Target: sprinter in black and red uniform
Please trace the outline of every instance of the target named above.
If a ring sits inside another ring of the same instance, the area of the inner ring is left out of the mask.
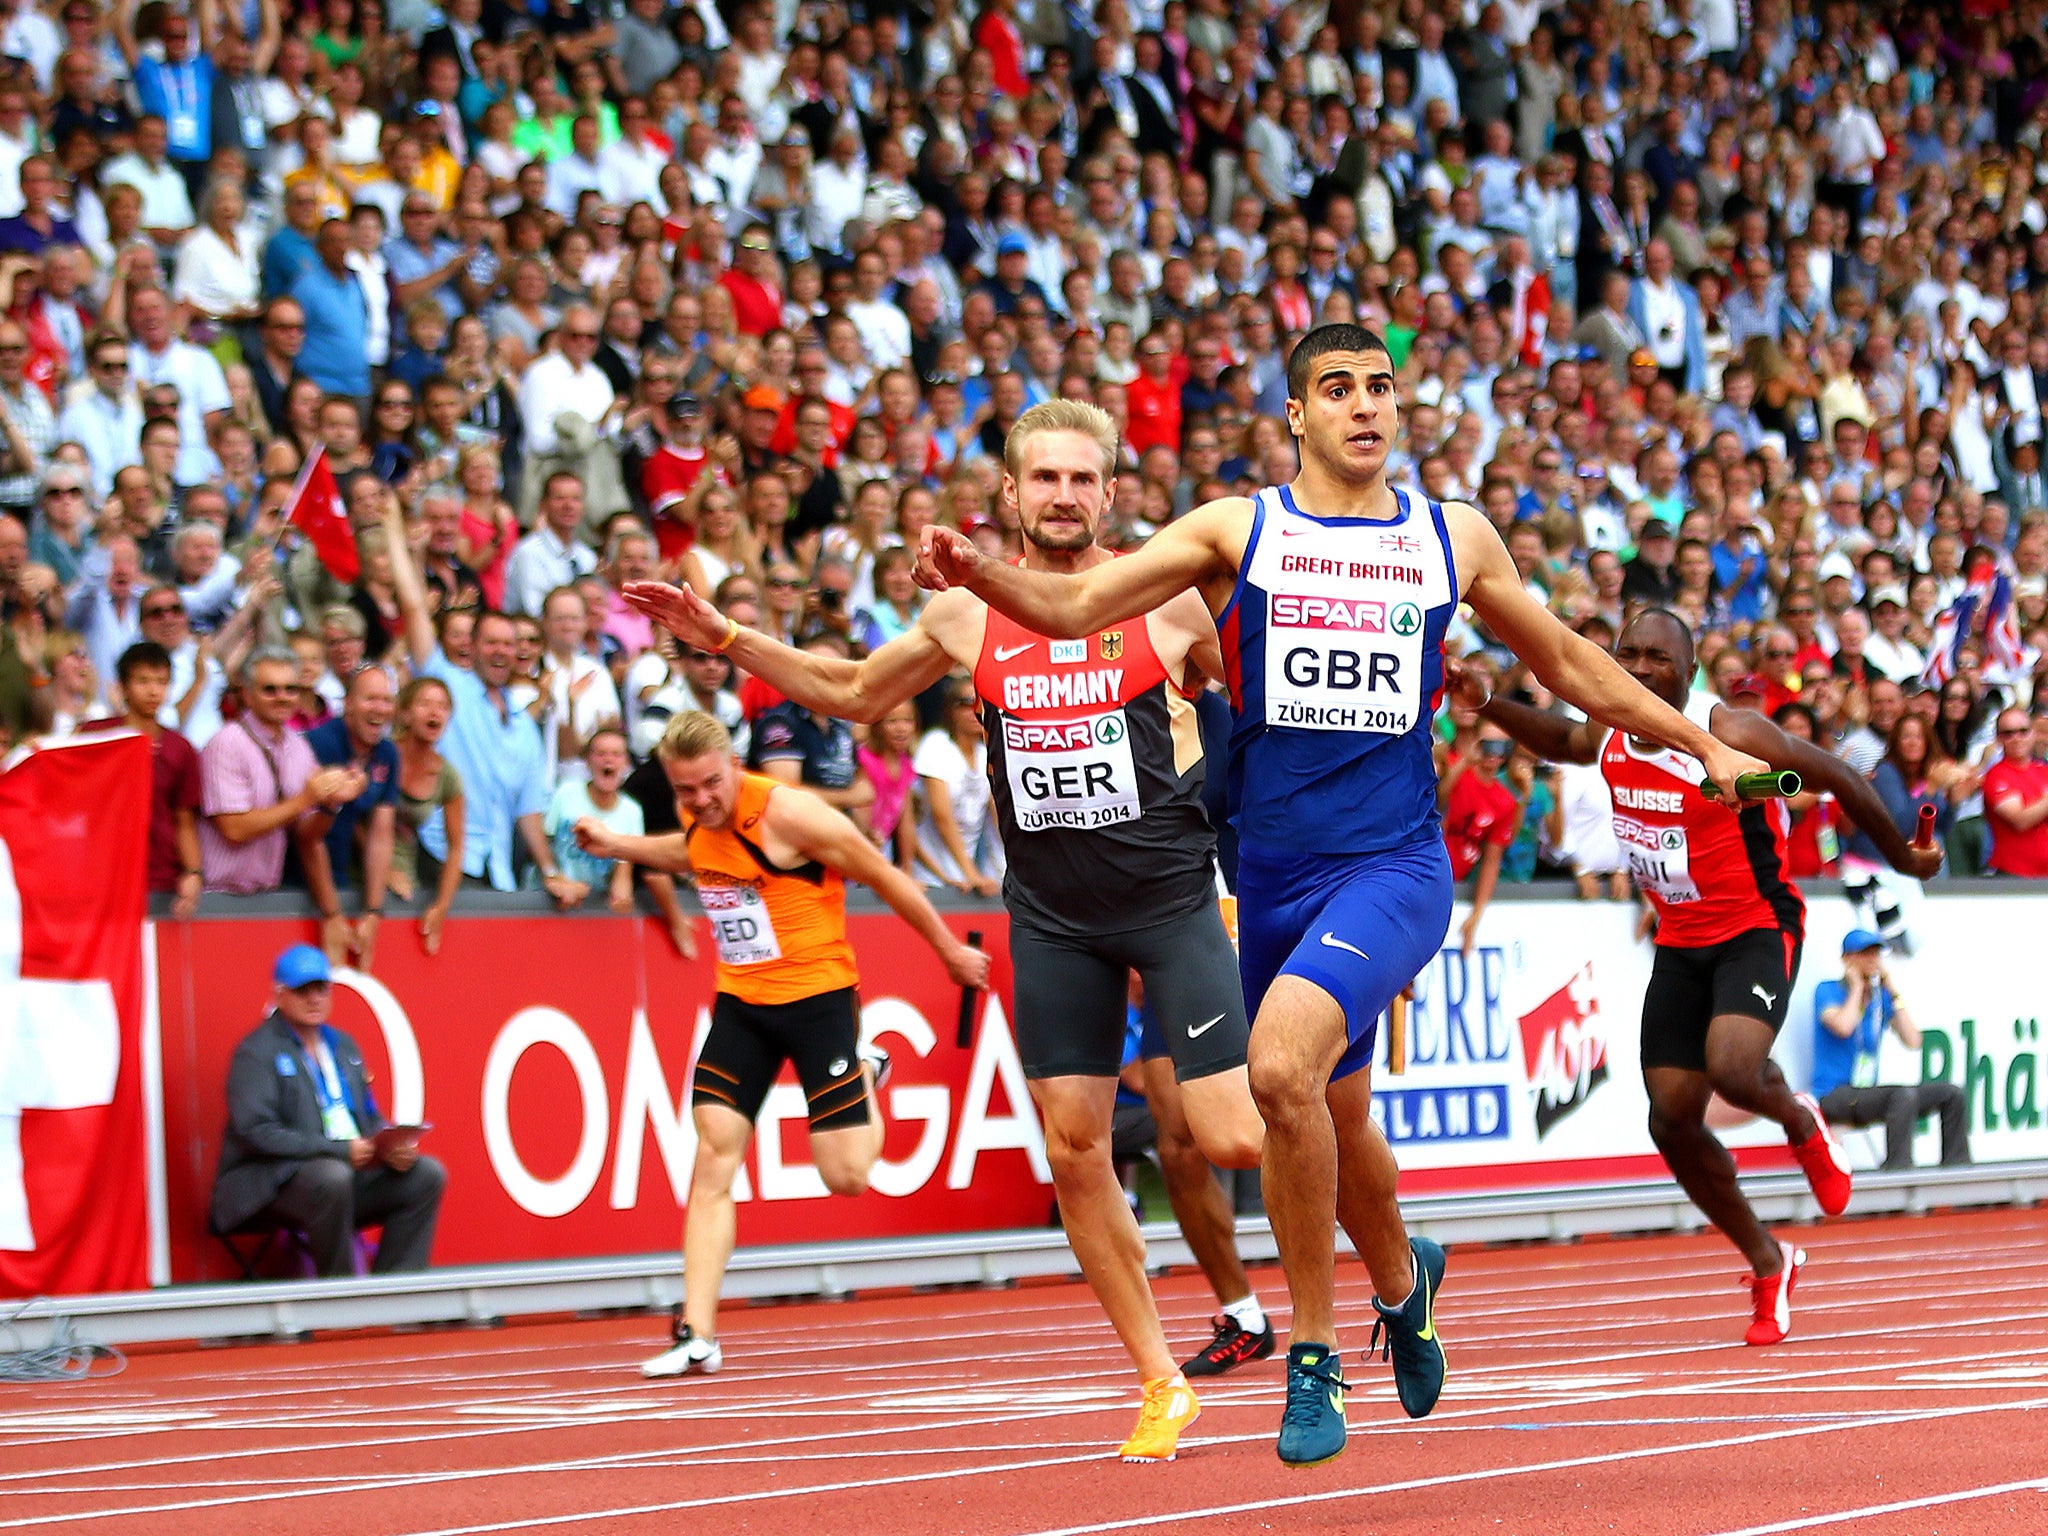
[[[1669,749],[1501,698],[1486,699],[1484,684],[1452,663],[1450,668],[1466,701],[1544,758],[1600,765],[1612,793],[1614,827],[1633,876],[1657,915],[1656,955],[1644,1005],[1641,1052],[1653,1138],[1682,1187],[1752,1264],[1753,1319],[1746,1336],[1751,1345],[1776,1344],[1790,1333],[1790,1300],[1805,1254],[1768,1234],[1738,1187],[1734,1160],[1704,1123],[1710,1095],[1783,1126],[1824,1213],[1841,1213],[1850,1197],[1850,1169],[1812,1097],[1794,1093],[1769,1055],[1796,979],[1804,930],[1804,902],[1785,872],[1788,817],[1782,801],[1743,802],[1738,808],[1702,795],[1700,762]],[[1616,660],[1638,682],[1727,744],[1799,775],[1814,789],[1831,793],[1899,871],[1923,879],[1937,872],[1941,850],[1912,847],[1899,833],[1871,785],[1843,761],[1786,735],[1759,713],[1733,708],[1690,686],[1695,668],[1690,631],[1668,610],[1649,610],[1627,625],[1615,647]]]
[[[1216,904],[1213,833],[1203,808],[1204,760],[1195,708],[1178,686],[1193,669],[1219,675],[1222,657],[1206,606],[1192,592],[1087,638],[1053,641],[1020,627],[965,590],[934,597],[910,630],[858,663],[801,652],[736,627],[694,594],[655,582],[627,586],[626,600],[692,645],[729,651],[737,665],[815,711],[871,723],[962,667],[973,676],[950,703],[979,702],[989,739],[989,771],[1004,844],[1018,1052],[1042,1119],[1062,1217],[1082,1269],[1136,1366],[1146,1394],[1138,1425],[1119,1453],[1127,1461],[1169,1461],[1200,1406],[1185,1377],[1212,1374],[1270,1355],[1275,1340],[1236,1254],[1229,1204],[1203,1159],[1234,1168],[1257,1166],[1264,1128],[1249,1092],[1245,1062],[1249,1029],[1235,956]],[[1109,1161],[1114,1099],[1124,1040],[1128,973],[1139,972],[1169,1055],[1143,1064],[1155,1119],[1194,1150],[1184,1166],[1166,1169],[1177,1216],[1224,1309],[1210,1345],[1176,1369],[1144,1272],[1145,1245]],[[1112,499],[1117,430],[1105,412],[1080,402],[1050,401],[1024,413],[1006,440],[1004,494],[1016,504],[1029,568],[1070,571],[1112,559],[1095,538]]]

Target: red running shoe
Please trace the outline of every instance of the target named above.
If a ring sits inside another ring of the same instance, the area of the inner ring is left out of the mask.
[[[1746,1333],[1746,1343],[1755,1347],[1778,1344],[1788,1337],[1791,1330],[1790,1299],[1806,1256],[1803,1251],[1781,1241],[1780,1246],[1784,1267],[1776,1274],[1764,1277],[1746,1276],[1741,1282],[1753,1291],[1753,1319]]]
[[[1792,1149],[1804,1172],[1823,1214],[1840,1215],[1849,1203],[1852,1185],[1852,1173],[1846,1154],[1832,1132],[1818,1104],[1809,1094],[1798,1094],[1795,1099],[1813,1115],[1818,1129],[1805,1142],[1794,1144]]]

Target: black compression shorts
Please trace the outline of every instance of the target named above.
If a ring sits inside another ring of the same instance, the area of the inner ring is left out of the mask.
[[[723,992],[716,995],[711,1025],[699,1056],[692,1089],[692,1104],[715,1103],[735,1110],[752,1122],[786,1059],[794,1064],[807,1101],[811,1131],[836,1130],[869,1124],[870,1112],[858,1046],[859,1017],[856,991],[845,988],[782,1004],[750,1004]]]
[[[1153,1007],[1180,1082],[1208,1076],[1245,1064],[1249,1027],[1235,955],[1215,902],[1206,900],[1185,915],[1144,930],[1081,937],[1044,932],[1013,916],[1010,941],[1015,987],[1017,1045],[1027,1079],[1071,1075],[1115,1077],[1121,1068],[1126,1021],[1128,971],[1137,970]]]
[[[1672,1067],[1704,1073],[1708,1027],[1715,1016],[1736,1015],[1763,1020],[1775,1034],[1783,1025],[1803,943],[1801,933],[1761,927],[1714,945],[1688,948],[1658,945],[1644,1001],[1641,1056],[1643,1067]]]

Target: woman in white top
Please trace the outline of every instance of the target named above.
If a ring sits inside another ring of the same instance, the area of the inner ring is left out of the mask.
[[[229,180],[211,182],[201,201],[201,222],[179,245],[172,294],[188,316],[225,324],[255,317],[260,291],[259,254],[254,240],[247,238],[241,227],[247,204],[241,188]]]
[[[967,893],[989,896],[998,894],[1005,862],[992,815],[992,797],[987,775],[987,752],[974,685],[961,678],[948,686],[946,723],[923,736],[912,759],[922,802],[918,822],[918,861],[927,884],[945,884]]]
[[[383,157],[381,147],[383,120],[378,113],[363,106],[365,83],[361,66],[352,60],[336,66],[331,77],[328,100],[334,122],[334,135],[331,158],[338,167],[371,175]]]

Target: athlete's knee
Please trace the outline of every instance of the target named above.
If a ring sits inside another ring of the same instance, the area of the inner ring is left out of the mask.
[[[1048,1122],[1045,1127],[1047,1158],[1057,1183],[1085,1172],[1110,1166],[1112,1134],[1110,1126],[1079,1117],[1072,1117]]]
[[[729,1197],[743,1155],[729,1155],[700,1143],[692,1168],[691,1185],[691,1201]]]
[[[835,1196],[854,1197],[866,1192],[870,1184],[871,1165],[855,1164],[820,1165],[819,1172],[829,1192]]]
[[[1288,1050],[1253,1050],[1248,1061],[1248,1079],[1253,1100],[1264,1121],[1270,1126],[1278,1116],[1290,1116],[1306,1111],[1321,1101],[1326,1086],[1312,1066]]]
[[[1260,1166],[1263,1147],[1264,1124],[1253,1114],[1249,1124],[1205,1127],[1197,1136],[1197,1155],[1206,1163],[1229,1169],[1250,1169]]]
[[[1667,1150],[1689,1144],[1705,1132],[1703,1119],[1688,1112],[1669,1109],[1652,1101],[1648,1116],[1648,1129],[1654,1143],[1661,1149]]]

